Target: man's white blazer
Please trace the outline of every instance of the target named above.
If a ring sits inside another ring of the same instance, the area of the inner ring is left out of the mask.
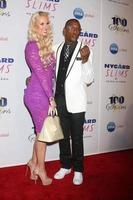
[[[86,111],[87,101],[87,97],[86,90],[87,84],[93,83],[94,75],[92,64],[92,51],[90,51],[90,55],[88,60],[86,63],[82,64],[81,56],[79,51],[82,45],[80,41],[78,41],[78,43],[75,49],[69,64],[66,75],[65,84],[65,90],[66,104],[68,112],[75,113],[84,112]],[[64,42],[62,43],[56,47],[56,79],[58,73],[60,57],[62,48],[63,48]]]

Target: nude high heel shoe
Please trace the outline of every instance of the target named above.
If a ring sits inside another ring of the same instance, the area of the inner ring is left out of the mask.
[[[25,175],[27,176],[28,174],[28,170],[30,170],[30,178],[31,180],[35,180],[35,182],[38,178],[38,175],[36,174],[37,175],[34,174],[35,164],[33,164],[33,163],[30,159],[29,162],[27,164],[26,171]]]
[[[37,168],[34,170],[34,175],[38,176],[41,180],[42,181],[42,185],[46,186],[44,185],[50,185],[52,183],[52,179],[47,176],[44,171],[42,171]],[[36,179],[35,182],[36,184]]]

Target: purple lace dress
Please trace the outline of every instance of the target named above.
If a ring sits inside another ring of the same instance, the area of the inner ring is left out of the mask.
[[[44,120],[47,117],[48,113],[49,101],[49,97],[53,96],[53,83],[52,78],[53,80],[54,74],[55,58],[53,54],[52,53],[51,58],[49,64],[45,64],[48,66],[44,67],[42,62],[39,56],[39,50],[37,45],[36,42],[31,41],[26,44],[25,53],[25,58],[28,66],[29,66],[31,73],[31,78],[26,89],[24,91],[24,102],[31,115],[35,128],[36,135],[37,134],[39,134],[41,130]]]

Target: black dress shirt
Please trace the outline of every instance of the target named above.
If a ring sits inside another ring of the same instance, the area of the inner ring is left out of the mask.
[[[64,53],[66,46],[66,42],[64,45],[61,52],[59,66],[57,77],[56,85],[56,89],[55,96],[65,96],[65,90],[64,86],[66,77],[66,73],[67,73],[68,66],[70,62],[72,55],[77,44],[77,42],[73,42],[75,43],[70,44],[70,51],[68,59],[67,59],[65,63],[64,58]]]

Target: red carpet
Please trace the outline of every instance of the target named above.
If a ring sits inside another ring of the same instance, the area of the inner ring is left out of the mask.
[[[96,155],[85,157],[85,162],[84,183],[80,186],[74,186],[72,183],[73,174],[69,174],[62,180],[54,180],[51,186],[42,186],[39,180],[35,186],[33,181],[29,180],[29,177],[25,177],[25,172],[26,166],[22,166],[3,168],[0,169],[0,200],[133,200],[133,150],[128,150],[126,151],[122,151],[110,153]],[[59,161],[46,162],[48,174],[52,177],[59,167]]]

